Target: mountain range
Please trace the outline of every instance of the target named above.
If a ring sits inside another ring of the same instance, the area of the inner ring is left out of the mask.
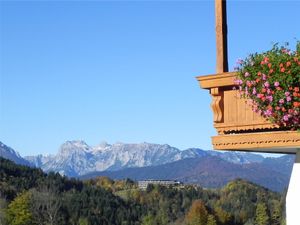
[[[194,150],[182,151],[168,145],[162,145],[145,143],[137,144],[129,144],[117,143],[112,145],[105,143],[92,147],[81,141],[68,141],[62,144],[57,154],[53,156],[49,156],[45,157],[41,155],[36,156],[24,157],[35,166],[41,168],[45,171],[55,171],[68,176],[75,177],[83,175],[91,172],[98,171],[110,170],[114,171],[126,168],[150,166],[159,165],[187,158],[199,157],[206,153],[203,151]]]
[[[83,141],[68,141],[61,145],[57,154],[50,156],[41,156],[43,155],[25,157],[26,160],[36,167],[40,167],[45,171],[55,171],[68,176],[75,177],[81,176],[96,171],[115,171],[127,168],[153,166],[160,165],[188,158],[199,158],[211,155],[217,156],[227,161],[237,163],[245,163],[260,162],[264,159],[262,156],[254,154],[245,154],[234,152],[221,153],[213,151],[205,151],[200,149],[194,148],[187,149],[182,151],[176,148],[166,144],[162,145],[158,144],[143,143],[137,144],[130,144],[118,143],[110,145],[104,142],[99,145],[93,147],[88,145]]]
[[[146,143],[134,144],[117,143],[112,145],[104,142],[96,146],[90,146],[83,141],[68,141],[61,145],[57,154],[46,156],[41,155],[22,157],[15,151],[11,148],[0,142],[1,156],[12,160],[20,164],[42,168],[45,172],[54,171],[70,177],[79,177],[83,179],[90,178],[103,175],[118,179],[125,178],[130,178],[135,180],[148,179],[174,179],[189,183],[200,184],[205,187],[219,187],[236,178],[244,178],[256,183],[260,184],[273,190],[280,191],[287,186],[293,163],[294,157],[290,155],[286,155],[278,158],[264,158],[263,156],[251,153],[234,152],[206,151],[196,148],[190,148],[185,150],[181,150],[166,144],[163,145]]]

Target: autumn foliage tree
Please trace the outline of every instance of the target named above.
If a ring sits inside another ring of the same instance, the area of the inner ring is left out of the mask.
[[[204,203],[200,200],[195,200],[189,210],[186,216],[186,224],[189,225],[205,225],[207,224],[208,216],[208,212],[206,208]]]

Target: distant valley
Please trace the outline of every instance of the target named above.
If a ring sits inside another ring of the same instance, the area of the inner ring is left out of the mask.
[[[219,157],[209,155],[205,157],[193,158],[189,158],[157,166],[144,167],[140,168],[129,168],[117,171],[110,171],[94,172],[80,177],[83,179],[93,178],[99,176],[106,176],[115,179],[122,179],[129,178],[134,180],[157,179],[165,179],[176,180],[191,184],[199,184],[204,187],[211,188],[217,188],[222,187],[228,183],[228,182],[238,178],[242,178],[261,185],[275,191],[283,191],[287,186],[290,177],[292,161],[291,163],[292,156],[287,155],[279,158],[277,160],[268,158],[259,163],[248,163],[240,164],[229,162]]]

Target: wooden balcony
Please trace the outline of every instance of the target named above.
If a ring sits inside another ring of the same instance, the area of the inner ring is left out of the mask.
[[[247,100],[239,97],[237,90],[233,90],[235,86],[234,81],[236,76],[235,73],[223,73],[221,74],[202,76],[197,77],[201,88],[208,89],[212,97],[212,102],[211,106],[214,116],[214,126],[218,132],[218,136],[212,137],[212,142],[214,149],[221,150],[260,151],[265,152],[288,153],[295,153],[297,148],[300,149],[300,133],[296,131],[286,131],[271,123],[261,116],[253,111],[251,106],[247,104]]]

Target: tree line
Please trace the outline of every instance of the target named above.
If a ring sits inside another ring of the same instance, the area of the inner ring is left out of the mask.
[[[167,187],[159,185],[148,185],[147,190],[140,190],[135,182],[131,180],[112,180],[106,177],[100,177],[84,181],[66,177],[59,174],[51,172],[47,174],[39,169],[18,165],[8,160],[0,158],[0,225],[281,225],[285,225],[284,206],[284,194],[272,192],[264,188],[244,180],[234,180],[221,189],[206,189],[193,185]]]

